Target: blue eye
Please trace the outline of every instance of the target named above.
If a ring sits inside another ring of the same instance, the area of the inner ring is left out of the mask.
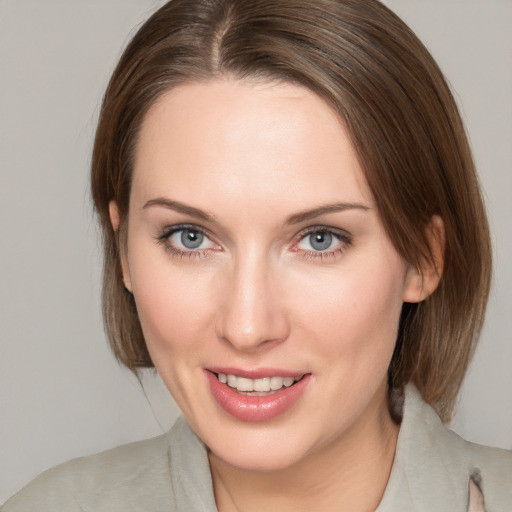
[[[333,235],[328,232],[319,232],[308,235],[309,242],[312,248],[317,251],[323,251],[330,248],[333,240]]]
[[[304,251],[320,253],[330,251],[336,251],[341,250],[343,246],[349,244],[349,238],[325,229],[318,229],[309,232],[304,235],[298,243],[297,248]]]
[[[201,233],[187,229],[181,231],[180,241],[185,248],[190,249],[196,249],[200,247],[204,239],[204,235]]]
[[[173,246],[178,250],[185,251],[192,251],[210,249],[214,248],[215,244],[201,231],[192,227],[188,228],[182,227],[175,230],[166,236],[169,244]]]

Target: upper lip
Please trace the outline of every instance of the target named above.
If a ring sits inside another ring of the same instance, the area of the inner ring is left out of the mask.
[[[230,367],[210,366],[205,369],[211,372],[219,374],[220,373],[228,375],[234,375],[240,377],[251,379],[258,379],[277,376],[282,377],[295,377],[302,376],[308,373],[308,372],[281,369],[265,367],[257,368],[242,368]]]

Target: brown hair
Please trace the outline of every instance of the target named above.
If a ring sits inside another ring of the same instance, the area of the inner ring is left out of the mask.
[[[180,83],[224,76],[293,82],[305,86],[327,101],[343,120],[357,152],[385,228],[397,251],[414,266],[432,258],[426,231],[435,214],[443,218],[445,230],[444,271],[437,290],[421,304],[404,304],[397,343],[389,371],[391,385],[397,387],[413,380],[427,402],[437,405],[442,418],[448,419],[481,329],[490,284],[491,254],[488,225],[468,142],[457,107],[444,77],[426,48],[400,19],[377,0],[172,0],[153,14],[132,39],[116,67],[103,100],[92,160],[92,193],[103,231],[105,251],[103,301],[105,326],[114,353],[121,362],[132,370],[152,365],[141,330],[133,297],[124,289],[119,260],[129,201],[133,157],[141,123],[148,109],[163,92]],[[109,201],[116,200],[121,218],[120,239],[110,225]]]

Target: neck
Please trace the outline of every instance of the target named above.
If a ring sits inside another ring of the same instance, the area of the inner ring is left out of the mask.
[[[381,499],[388,481],[394,457],[399,428],[392,420],[388,410],[385,387],[376,399],[378,405],[371,404],[352,428],[315,453],[310,454],[291,466],[275,471],[255,471],[241,470],[226,463],[210,452],[209,456],[216,501],[219,512],[268,512],[277,510],[298,512],[316,510],[349,510],[353,512],[368,512],[376,509]]]

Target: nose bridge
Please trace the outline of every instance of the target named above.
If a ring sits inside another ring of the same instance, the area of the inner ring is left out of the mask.
[[[276,292],[275,269],[269,254],[254,248],[248,248],[234,258],[231,277],[225,300],[220,323],[221,337],[240,350],[253,350],[271,341],[276,342],[284,340],[288,334],[288,326],[286,316]]]

